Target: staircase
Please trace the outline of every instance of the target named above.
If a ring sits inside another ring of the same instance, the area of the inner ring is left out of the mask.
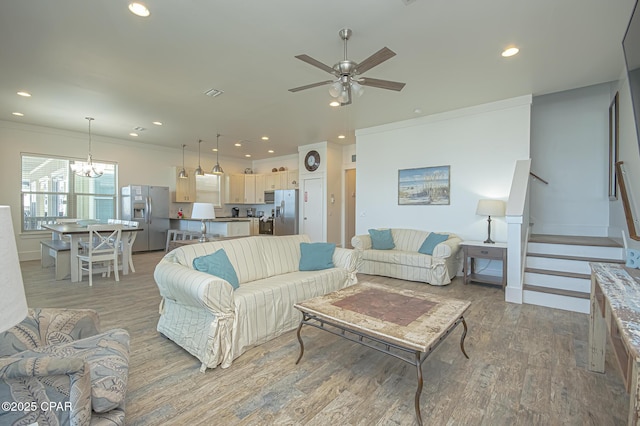
[[[614,240],[604,237],[590,237],[534,234],[529,238],[525,269],[523,288],[523,303],[549,307],[588,314],[590,310],[590,271],[589,262],[624,263],[625,253],[623,247]]]

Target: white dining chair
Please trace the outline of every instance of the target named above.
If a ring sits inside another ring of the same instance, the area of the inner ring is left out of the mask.
[[[99,263],[106,264],[106,275],[110,276],[112,262],[113,265],[115,280],[119,282],[118,259],[120,247],[123,224],[111,224],[109,225],[88,225],[87,229],[89,233],[89,237],[86,252],[78,255],[78,263],[79,281],[82,282],[83,271],[87,271],[89,275],[89,285],[92,286],[92,279],[94,270],[93,263]],[[96,270],[96,272],[104,272],[104,267]]]

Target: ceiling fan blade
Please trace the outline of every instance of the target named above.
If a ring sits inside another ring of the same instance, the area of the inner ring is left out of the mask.
[[[405,83],[403,83],[386,80],[365,77],[358,80],[361,85],[379,88],[398,91],[401,91],[405,85]]]
[[[361,74],[385,61],[391,58],[397,54],[386,47],[384,47],[366,59],[361,62],[356,68],[357,70],[357,74]]]
[[[306,63],[307,63],[316,67],[332,74],[335,74],[335,70],[331,67],[328,66],[305,54],[301,55],[298,55],[294,57]]]
[[[328,84],[333,83],[333,80],[328,80],[326,81],[320,82],[307,85],[289,89],[290,92],[297,92],[303,90]]]

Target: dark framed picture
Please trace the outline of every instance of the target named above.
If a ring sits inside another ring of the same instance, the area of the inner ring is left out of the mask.
[[[617,91],[609,108],[609,179],[608,192],[609,200],[617,200],[617,185],[616,168],[615,166],[618,161],[619,135],[619,120],[618,107],[619,103]]]
[[[402,169],[398,171],[398,205],[450,205],[450,166],[446,166],[428,167],[408,169]]]

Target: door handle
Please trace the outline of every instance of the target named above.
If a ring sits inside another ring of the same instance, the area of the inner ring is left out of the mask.
[[[151,197],[147,197],[147,204],[148,214],[147,221],[150,225],[152,222],[152,201]]]

